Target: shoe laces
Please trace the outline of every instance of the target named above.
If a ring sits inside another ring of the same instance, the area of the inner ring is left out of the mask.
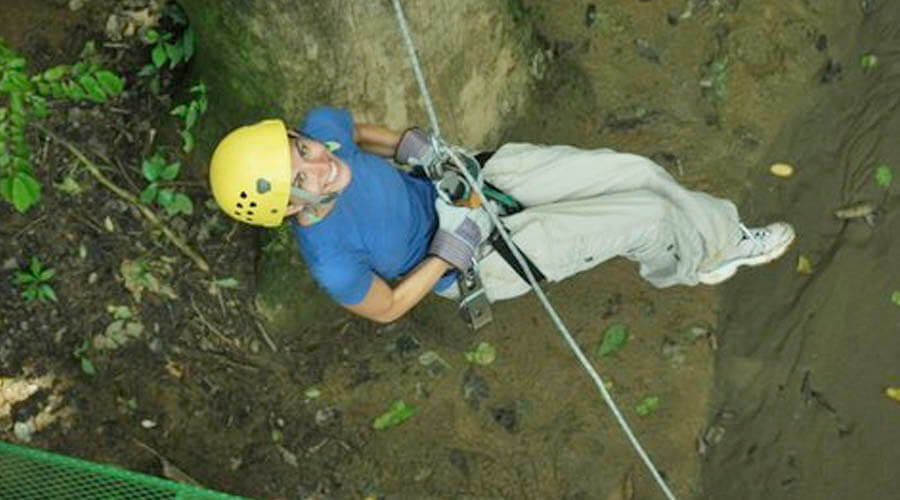
[[[742,237],[738,245],[743,246],[748,240],[752,247],[752,251],[755,252],[760,250],[765,247],[763,241],[771,232],[767,227],[753,228],[748,228],[742,223],[738,223],[739,227],[742,233]]]

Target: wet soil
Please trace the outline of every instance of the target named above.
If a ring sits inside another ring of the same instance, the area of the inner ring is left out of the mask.
[[[748,224],[786,217],[801,234],[793,250],[777,264],[743,272],[725,287],[654,289],[640,280],[632,264],[618,259],[548,289],[548,295],[576,339],[593,360],[646,449],[679,498],[844,498],[857,491],[865,498],[890,498],[888,467],[898,436],[888,424],[897,405],[880,394],[883,386],[900,385],[890,355],[896,351],[897,306],[891,303],[895,198],[874,185],[869,170],[874,163],[896,161],[896,46],[898,9],[885,2],[642,1],[617,4],[525,0],[510,2],[544,47],[535,65],[542,78],[529,115],[503,132],[504,139],[619,149],[653,157],[685,185],[739,201]],[[26,216],[0,206],[0,374],[5,388],[24,381],[44,386],[0,411],[0,437],[17,441],[15,422],[42,422],[30,436],[33,446],[162,476],[159,459],[135,442],[145,443],[209,488],[260,498],[663,498],[591,384],[533,296],[494,305],[493,324],[473,334],[458,318],[455,305],[433,297],[396,324],[378,327],[335,308],[318,317],[269,324],[257,305],[256,280],[267,252],[291,251],[289,244],[221,219],[209,208],[202,170],[187,171],[184,186],[198,207],[194,215],[165,219],[212,265],[213,275],[200,271],[135,210],[87,175],[57,142],[34,130],[30,136],[46,198]],[[147,60],[146,48],[135,40],[101,50],[134,87],[107,112],[94,105],[58,105],[47,126],[102,164],[111,180],[137,193],[141,188],[140,160],[156,143],[178,147],[166,112],[192,77],[172,74],[172,100],[152,96],[135,74]],[[74,59],[87,39],[100,39],[117,2],[89,2],[73,13],[66,2],[2,2],[0,34],[38,69]],[[109,305],[127,305],[144,328],[142,337],[116,350],[87,349],[97,374],[86,374],[73,351],[109,327]],[[9,278],[35,254],[54,269],[58,303],[24,303]],[[121,263],[143,258],[177,299],[145,291],[139,299],[127,289]],[[875,226],[832,219],[834,204],[876,198],[883,214]],[[417,415],[397,428],[375,431],[371,422],[398,398],[419,408]],[[631,335],[626,347],[608,359],[593,356],[606,327],[627,324]],[[497,347],[497,360],[486,366],[468,363],[463,353],[483,340]],[[765,172],[774,160],[795,163],[798,174],[785,181]],[[76,197],[50,187],[72,175],[85,189]],[[660,408],[639,417],[634,406],[647,395],[660,397]],[[873,50],[882,64],[866,74],[859,69],[858,57]],[[795,272],[798,255],[812,259],[813,275]],[[236,277],[239,288],[212,287],[212,278]],[[419,357],[431,350],[444,361],[425,365]]]

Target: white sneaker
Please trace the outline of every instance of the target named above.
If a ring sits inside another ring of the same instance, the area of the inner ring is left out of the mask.
[[[794,239],[795,235],[794,229],[790,224],[783,222],[776,222],[760,228],[748,228],[742,224],[738,224],[743,236],[732,250],[726,252],[721,262],[711,270],[698,272],[698,278],[701,283],[712,285],[720,283],[732,277],[741,266],[756,266],[770,262],[783,255]]]

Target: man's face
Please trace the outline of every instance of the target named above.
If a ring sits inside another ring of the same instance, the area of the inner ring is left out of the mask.
[[[323,143],[300,136],[291,136],[289,140],[291,147],[291,179],[292,185],[313,194],[327,194],[340,192],[351,182],[351,171],[345,163],[330,152]],[[286,215],[292,215],[303,209],[310,202],[291,196]]]

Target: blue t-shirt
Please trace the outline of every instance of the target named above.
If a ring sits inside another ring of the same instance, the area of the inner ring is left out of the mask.
[[[363,151],[353,142],[354,122],[349,111],[326,107],[312,109],[306,116],[300,128],[301,133],[320,142],[333,141],[341,146],[333,153],[349,166],[352,176],[349,185],[340,193],[332,210],[322,221],[310,226],[301,226],[292,218],[292,226],[301,255],[317,282],[339,303],[352,306],[362,301],[372,284],[373,274],[390,281],[407,274],[426,257],[429,243],[438,226],[434,205],[436,193],[430,181],[412,176],[395,168],[382,157]],[[453,276],[448,274],[436,284],[435,289],[441,290],[452,284]]]

